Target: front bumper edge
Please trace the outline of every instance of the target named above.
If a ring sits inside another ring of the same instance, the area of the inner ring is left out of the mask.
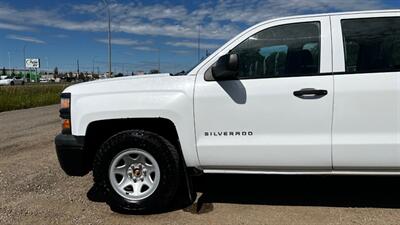
[[[86,155],[84,149],[84,136],[77,136],[62,134],[58,134],[55,139],[55,143],[58,160],[61,167],[67,175],[74,176],[83,176],[87,174],[90,170],[87,164]]]

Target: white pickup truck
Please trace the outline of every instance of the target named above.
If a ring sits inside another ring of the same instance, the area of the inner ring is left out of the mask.
[[[93,170],[94,182],[104,191],[108,204],[114,209],[140,213],[162,209],[170,205],[177,193],[178,185],[183,184],[191,195],[190,175],[194,173],[301,174],[400,175],[400,10],[391,10],[299,16],[266,21],[249,28],[225,44],[184,76],[170,76],[166,74],[137,76],[102,80],[70,86],[62,93],[60,114],[63,122],[63,131],[55,140],[58,158],[62,168],[69,175],[84,175]]]

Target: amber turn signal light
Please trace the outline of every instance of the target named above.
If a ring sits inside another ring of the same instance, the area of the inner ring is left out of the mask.
[[[71,124],[69,119],[63,119],[62,122],[62,129],[65,130],[70,130],[71,128]]]

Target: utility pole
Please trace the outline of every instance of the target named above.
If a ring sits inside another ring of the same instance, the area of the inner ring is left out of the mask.
[[[160,66],[160,48],[158,48],[158,72],[161,73]]]
[[[8,53],[8,68],[10,71],[11,67],[11,56],[9,51]]]
[[[103,0],[104,4],[108,5],[107,6],[108,20],[108,55],[109,77],[111,77],[112,71],[111,47],[111,15],[109,3],[108,4],[107,0]]]
[[[79,77],[79,71],[80,73],[79,68],[79,59],[77,59],[77,72]]]
[[[95,66],[95,60],[97,57],[96,55],[94,58],[93,56],[92,63],[92,74],[94,74]]]
[[[46,63],[46,70],[49,71],[49,67],[48,58],[47,56],[45,57]]]
[[[26,69],[26,63],[25,65],[26,55],[26,48],[27,44],[24,44],[23,51],[23,68]]]

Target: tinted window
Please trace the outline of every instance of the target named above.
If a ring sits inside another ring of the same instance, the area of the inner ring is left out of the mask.
[[[366,19],[360,19],[342,20],[342,27],[345,52],[346,72],[383,72],[399,70],[400,68],[400,18],[370,18]]]
[[[230,53],[236,53],[239,57],[239,78],[260,78],[279,77],[303,75],[314,74],[319,73],[320,57],[320,26],[319,22],[310,22],[308,23],[303,23],[284,25],[267,29],[256,34],[246,40],[233,49]]]

